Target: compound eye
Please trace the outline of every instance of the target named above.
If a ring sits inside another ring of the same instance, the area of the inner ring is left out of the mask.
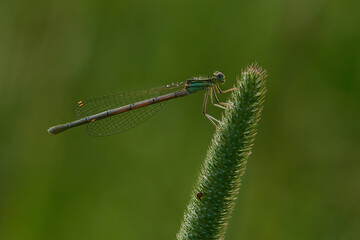
[[[216,74],[215,74],[217,79],[223,79],[224,78],[224,74],[220,72],[216,72]]]

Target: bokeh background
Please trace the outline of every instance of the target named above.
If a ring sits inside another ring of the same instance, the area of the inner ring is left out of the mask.
[[[257,137],[226,237],[228,239],[360,239],[360,45],[360,1],[298,1],[266,0],[244,1],[184,1],[38,0],[0,0],[0,240],[147,239],[174,239],[177,232],[200,166],[205,156],[214,128],[201,114],[203,93],[169,102],[159,114],[132,130],[115,136],[97,138],[86,136],[85,127],[79,127],[52,137],[46,131],[48,127],[72,120],[73,106],[78,100],[124,90],[145,89],[173,82],[183,81],[192,76],[209,75],[218,69],[227,75],[226,88],[230,88],[243,67],[256,61],[268,71],[268,93]],[[219,116],[222,112],[212,109],[212,115]]]

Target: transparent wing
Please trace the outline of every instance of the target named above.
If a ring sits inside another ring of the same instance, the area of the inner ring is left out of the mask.
[[[117,93],[86,100],[79,101],[75,107],[74,114],[75,118],[79,119],[99,113],[108,110],[145,100],[183,89],[185,85],[185,81],[184,83],[171,84],[146,90]],[[87,133],[92,136],[104,136],[111,135],[126,131],[145,121],[159,111],[163,107],[163,102],[149,105],[148,106],[129,111],[116,115],[89,123],[87,127]]]

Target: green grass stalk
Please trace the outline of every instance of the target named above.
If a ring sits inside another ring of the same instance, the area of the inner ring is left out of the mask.
[[[194,188],[179,232],[177,235],[177,240],[204,239],[224,239],[226,229],[240,186],[240,177],[244,174],[247,160],[251,152],[257,129],[257,124],[260,118],[265,96],[266,88],[265,84],[266,72],[255,64],[244,69],[238,79],[236,84],[237,90],[233,91],[230,100],[232,106],[227,108],[222,117],[219,127],[215,133],[210,145],[205,161],[201,168],[197,182]]]

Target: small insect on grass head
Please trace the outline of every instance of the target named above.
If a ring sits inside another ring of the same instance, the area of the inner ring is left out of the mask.
[[[216,71],[215,73],[214,71],[213,78],[216,82],[223,83],[221,84],[225,83],[225,76],[222,72]]]

